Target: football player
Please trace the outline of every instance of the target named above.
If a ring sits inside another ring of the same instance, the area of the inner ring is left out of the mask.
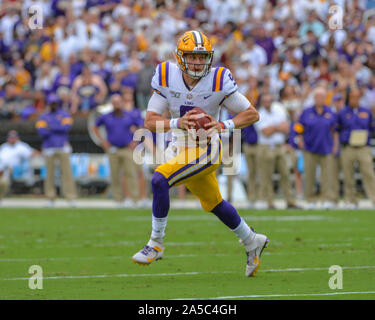
[[[154,92],[149,101],[145,121],[145,127],[154,132],[161,125],[165,132],[171,130],[175,132],[168,149],[174,152],[169,160],[156,168],[152,178],[153,203],[152,210],[152,231],[150,239],[143,249],[136,253],[132,258],[133,262],[147,265],[163,257],[164,249],[163,242],[170,204],[169,193],[169,188],[183,184],[195,195],[200,199],[201,205],[205,211],[214,213],[220,220],[236,234],[245,248],[247,257],[246,276],[254,276],[258,270],[261,254],[268,242],[268,238],[264,235],[255,233],[239,215],[233,206],[222,198],[215,173],[220,164],[221,158],[221,140],[214,135],[215,131],[219,133],[224,130],[240,129],[248,126],[259,120],[259,115],[248,99],[238,92],[236,83],[228,69],[223,67],[211,68],[214,52],[210,40],[202,33],[198,31],[187,31],[179,39],[176,54],[177,64],[166,61],[157,66],[151,84]],[[209,115],[210,121],[205,128],[212,138],[206,147],[188,144],[184,138],[188,136],[188,130],[194,125],[198,115],[193,111],[194,107],[200,107]],[[236,114],[235,118],[222,122],[218,122],[221,107],[227,108],[230,112]],[[162,115],[167,108],[171,115],[172,119],[166,119]]]

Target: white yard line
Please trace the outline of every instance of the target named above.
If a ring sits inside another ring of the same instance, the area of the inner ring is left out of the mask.
[[[107,274],[101,275],[63,276],[49,276],[43,277],[44,280],[49,279],[80,279],[103,278],[130,277],[152,277],[175,276],[187,276],[191,275],[212,274],[228,274],[239,273],[236,271],[218,271],[216,272],[196,272],[174,273],[154,273],[142,274]],[[328,267],[319,267],[317,268],[296,268],[274,269],[269,269],[261,270],[258,272],[292,272],[311,271],[315,271],[328,270]],[[352,270],[361,269],[375,269],[375,266],[349,266],[347,267],[342,267],[342,269]],[[25,280],[29,280],[29,277],[17,277],[15,278],[4,278],[0,279],[2,281]]]
[[[253,295],[231,296],[214,297],[202,298],[193,298],[195,299],[189,298],[183,298],[171,299],[174,300],[225,300],[230,299],[251,298],[263,298],[284,297],[300,297],[321,296],[332,296],[339,295],[360,294],[375,294],[375,291],[364,291],[362,292],[334,292],[318,293],[314,293],[292,294],[281,294],[259,295]]]

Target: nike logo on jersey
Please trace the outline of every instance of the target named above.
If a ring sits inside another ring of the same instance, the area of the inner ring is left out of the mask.
[[[207,95],[209,96],[205,96],[202,98],[206,99],[210,97],[212,95]]]

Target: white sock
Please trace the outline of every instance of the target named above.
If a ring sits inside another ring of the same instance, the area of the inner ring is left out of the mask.
[[[232,230],[239,238],[245,246],[245,249],[251,243],[252,243],[255,237],[255,232],[252,231],[245,221],[241,218],[241,222],[240,222],[239,226]]]
[[[164,249],[163,243],[163,239],[159,238],[150,238],[147,244],[147,245],[151,247],[156,247],[154,246]]]
[[[164,236],[165,236],[165,230],[167,223],[167,217],[163,218],[157,218],[153,216],[152,217],[152,228],[151,239],[161,244],[162,244]]]

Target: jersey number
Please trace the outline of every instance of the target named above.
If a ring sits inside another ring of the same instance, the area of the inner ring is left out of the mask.
[[[230,79],[230,81],[231,79],[236,87],[236,83],[231,73],[228,73],[228,75]]]
[[[195,108],[195,106],[191,106],[181,105],[180,108],[180,117],[184,116],[186,113],[194,108]]]

